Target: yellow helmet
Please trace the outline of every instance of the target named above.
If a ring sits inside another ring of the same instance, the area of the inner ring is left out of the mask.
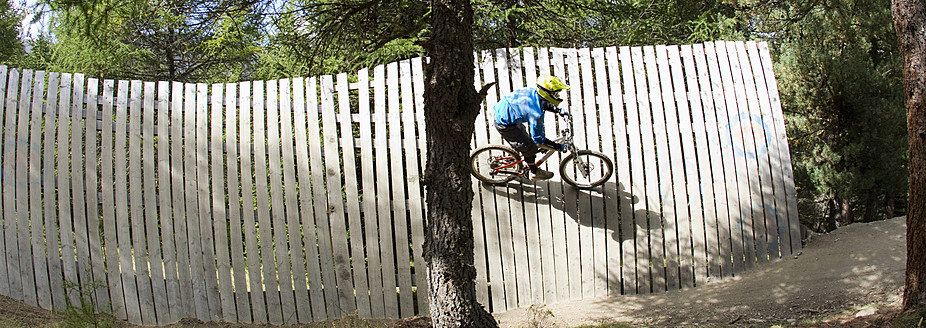
[[[546,75],[542,75],[538,77],[537,84],[538,92],[543,98],[551,103],[555,106],[558,106],[563,100],[559,95],[559,91],[569,89],[570,87],[554,76]]]

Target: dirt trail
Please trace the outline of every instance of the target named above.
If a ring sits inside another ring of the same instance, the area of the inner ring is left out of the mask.
[[[701,287],[664,293],[600,298],[544,306],[553,315],[545,324],[567,327],[604,322],[621,322],[664,326],[695,325],[762,324],[796,322],[806,318],[849,311],[851,317],[870,314],[874,310],[860,307],[873,303],[897,305],[901,297],[906,257],[905,234],[905,221],[902,217],[884,221],[845,226],[829,234],[813,236],[798,256],[790,257],[760,266],[733,278],[709,283]],[[535,311],[521,309],[495,315],[501,327],[526,327]]]

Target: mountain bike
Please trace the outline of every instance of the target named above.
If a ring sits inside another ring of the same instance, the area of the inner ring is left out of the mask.
[[[572,117],[568,114],[558,114],[565,122],[564,127],[553,141],[562,144],[567,154],[559,163],[559,174],[565,182],[579,189],[590,189],[603,184],[613,175],[613,162],[601,152],[590,150],[579,150],[575,146],[571,129]],[[504,184],[520,177],[525,178],[529,176],[527,164],[516,150],[506,145],[486,145],[478,148],[471,153],[471,171],[474,177],[484,182],[495,185]],[[557,151],[544,145],[538,145],[543,155],[535,164],[540,165],[550,158]]]

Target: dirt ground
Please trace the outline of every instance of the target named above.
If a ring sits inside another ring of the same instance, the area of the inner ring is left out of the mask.
[[[709,283],[701,287],[665,293],[599,298],[544,306],[533,310],[521,309],[495,315],[501,327],[575,327],[605,323],[625,323],[632,326],[671,327],[684,326],[737,327],[769,327],[777,324],[804,327],[879,327],[899,313],[906,257],[904,217],[891,220],[845,226],[829,234],[812,236],[800,254],[757,267],[737,277]],[[10,322],[19,323],[18,327],[60,327],[60,319],[46,311],[0,296],[0,326],[9,326]],[[213,323],[203,323],[192,320],[185,320],[169,327],[220,328],[246,328],[271,326]],[[424,317],[399,321],[377,322],[377,327],[427,327],[427,321]],[[134,327],[119,322],[118,327]],[[334,327],[350,327],[340,323]]]

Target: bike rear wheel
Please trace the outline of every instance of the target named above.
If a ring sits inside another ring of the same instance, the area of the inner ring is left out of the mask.
[[[501,145],[491,145],[479,148],[471,153],[471,171],[474,177],[484,182],[492,184],[504,184],[518,177],[523,168],[523,163],[517,151],[509,147]]]
[[[580,150],[566,156],[560,163],[560,173],[563,180],[568,183],[580,189],[590,189],[603,184],[610,178],[613,173],[613,162],[602,153],[590,150]]]

